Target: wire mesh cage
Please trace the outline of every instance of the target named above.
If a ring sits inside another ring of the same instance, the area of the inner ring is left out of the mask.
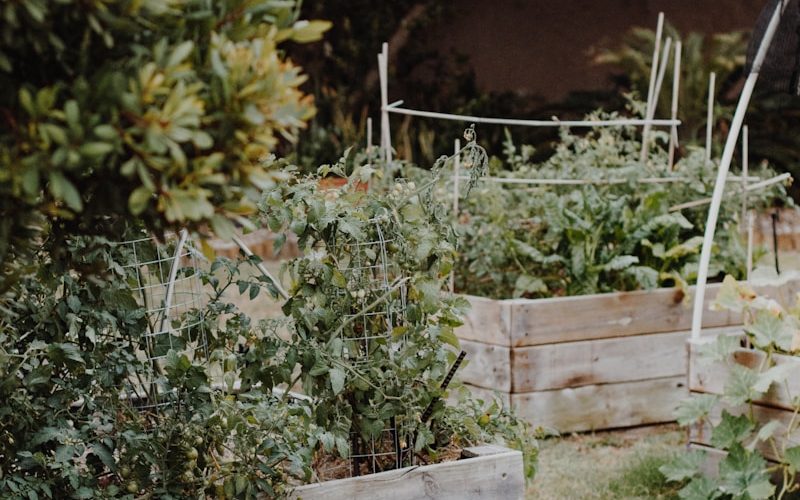
[[[343,327],[340,334],[343,357],[356,367],[369,362],[379,361],[379,357],[390,357],[396,354],[405,339],[401,327],[405,325],[407,310],[407,291],[404,274],[392,256],[392,251],[397,251],[398,239],[387,215],[379,215],[367,221],[362,231],[338,230],[329,250],[335,257],[347,285],[340,293],[350,295],[343,298],[345,303],[349,302],[349,313],[343,315]],[[350,459],[329,466],[321,479],[362,475],[412,465],[413,455],[408,444],[411,440],[404,432],[402,422],[393,418],[383,423],[383,429],[365,433],[360,422],[354,422],[350,436]]]
[[[378,217],[370,220],[367,237],[363,241],[348,234],[340,232],[332,250],[340,264],[339,268],[347,282],[347,290],[340,293],[349,293],[354,303],[350,314],[346,314],[343,319],[346,328],[342,328],[343,356],[355,364],[367,362],[374,355],[381,353],[392,353],[393,349],[380,349],[380,346],[395,345],[403,338],[392,338],[396,327],[402,326],[406,313],[406,289],[401,272],[389,257],[387,248],[395,243],[395,239],[384,225],[388,223],[388,217]]]
[[[207,359],[208,353],[207,339],[203,324],[203,293],[198,264],[199,253],[185,231],[175,234],[166,235],[162,241],[144,233],[140,238],[114,243],[122,262],[121,266],[137,304],[144,312],[146,327],[136,339],[132,339],[133,349],[139,369],[127,376],[121,390],[123,397],[142,410],[154,410],[173,403],[174,395],[167,387],[164,372],[165,359],[170,352],[180,353],[187,356],[190,360]]]

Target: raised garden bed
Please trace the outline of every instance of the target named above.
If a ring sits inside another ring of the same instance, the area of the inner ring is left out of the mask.
[[[522,453],[505,447],[489,445],[463,449],[461,460],[428,465],[407,467],[379,473],[300,486],[293,491],[289,498],[300,500],[348,500],[372,498],[380,498],[386,500],[399,500],[424,498],[449,499],[524,499],[525,484]]]
[[[686,385],[688,362],[687,347],[692,311],[683,302],[683,294],[675,289],[650,290],[558,298],[497,300],[468,296],[473,308],[457,332],[470,363],[461,371],[461,379],[475,394],[486,398],[496,393],[522,417],[533,423],[565,432],[606,429],[674,421],[674,408],[689,394]],[[702,327],[710,334],[741,328],[740,314],[724,311],[706,311]],[[791,282],[778,288],[760,289],[770,296],[789,298],[800,288],[800,282]],[[719,285],[712,285],[706,295],[708,305],[716,295]]]

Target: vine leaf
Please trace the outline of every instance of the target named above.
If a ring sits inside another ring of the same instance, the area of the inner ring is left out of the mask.
[[[730,375],[724,389],[724,397],[727,402],[734,406],[743,404],[754,399],[760,394],[755,391],[754,386],[758,383],[759,375],[757,371],[738,364],[733,364],[730,368]]]
[[[738,416],[734,416],[727,412],[727,410],[723,410],[721,422],[713,429],[711,439],[711,444],[717,448],[726,449],[734,448],[750,436],[754,428],[754,424],[744,415]]]
[[[790,351],[793,338],[793,331],[781,317],[768,310],[759,310],[756,313],[754,322],[746,328],[747,332],[753,335],[754,344],[762,348],[768,348],[771,344],[785,351]]]
[[[687,453],[683,453],[678,455],[672,460],[658,469],[665,476],[668,481],[681,481],[695,477],[700,472],[700,468],[704,463],[707,457],[705,452],[693,450]]]
[[[784,456],[784,461],[790,468],[791,472],[795,473],[800,471],[800,446],[794,446],[796,447],[786,448]]]
[[[719,471],[722,491],[736,498],[765,499],[771,497],[776,487],[771,484],[766,470],[767,464],[763,457],[757,454],[748,452],[739,445],[735,445],[730,451],[727,457],[721,462]]]
[[[727,360],[735,351],[741,347],[739,335],[719,335],[714,341],[700,346],[698,350],[698,354],[701,360],[709,362],[722,362]]]
[[[760,428],[755,438],[746,448],[749,451],[754,451],[758,443],[761,442],[766,441],[771,438],[780,427],[781,423],[777,420],[771,420]]]
[[[717,498],[721,496],[718,484],[708,477],[695,477],[684,487],[680,490],[678,494],[681,499],[690,500],[708,500]]]
[[[684,426],[692,424],[706,417],[717,403],[719,398],[715,395],[709,394],[700,394],[681,401],[674,414],[679,425]]]
[[[753,388],[756,392],[763,393],[767,392],[772,384],[775,383],[781,382],[788,379],[792,372],[793,365],[789,364],[783,364],[774,366],[767,370],[759,374],[757,383],[753,385]]]

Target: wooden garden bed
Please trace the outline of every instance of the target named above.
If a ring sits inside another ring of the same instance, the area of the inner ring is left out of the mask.
[[[480,446],[465,449],[460,460],[430,465],[408,467],[374,474],[307,485],[296,488],[289,498],[300,500],[348,500],[380,498],[386,500],[400,500],[426,498],[434,498],[442,500],[524,499],[525,482],[523,468],[523,460],[521,452],[498,446]]]
[[[686,383],[688,360],[686,345],[691,325],[692,308],[683,304],[683,293],[673,288],[559,298],[497,300],[469,296],[473,309],[457,332],[470,363],[460,372],[461,379],[477,396],[489,397],[495,392],[520,415],[533,423],[565,432],[617,428],[673,421],[673,410],[688,394]],[[719,333],[738,328],[741,323],[739,314],[707,311],[704,315],[704,333]],[[779,288],[761,289],[769,296],[791,298],[800,287],[800,283],[792,282]],[[716,297],[718,285],[711,285],[706,293],[707,305]]]

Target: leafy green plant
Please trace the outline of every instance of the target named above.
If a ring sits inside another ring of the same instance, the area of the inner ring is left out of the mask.
[[[543,163],[532,163],[533,149],[526,146],[518,148],[507,138],[505,156],[509,171],[498,161],[493,162],[492,174],[511,180],[538,179],[565,179],[591,182],[584,185],[482,183],[461,203],[457,229],[461,238],[455,288],[464,293],[498,298],[559,296],[630,290],[691,283],[695,278],[705,222],[705,211],[697,208],[670,210],[676,205],[708,197],[714,188],[716,164],[705,162],[703,150],[693,149],[670,170],[667,166],[666,135],[657,131],[657,143],[650,150],[646,165],[639,162],[640,143],[633,128],[597,128],[582,136],[563,130],[554,155]],[[714,249],[711,277],[726,272],[741,276],[746,255],[737,232],[741,196],[732,188],[722,207],[718,244]],[[786,201],[783,185],[747,196],[749,205],[756,210],[769,205],[775,197]],[[755,173],[764,178],[773,174],[770,169],[764,167]],[[613,118],[619,115],[596,113],[589,118]]]
[[[292,140],[314,112],[313,99],[298,89],[305,79],[300,69],[285,58],[278,45],[288,40],[306,42],[319,39],[329,23],[299,20],[294,3],[270,0],[205,2],[201,0],[177,1],[46,2],[27,0],[4,5],[0,30],[0,86],[9,91],[0,96],[0,252],[1,258],[0,291],[7,292],[30,259],[35,242],[49,238],[60,241],[72,234],[107,234],[113,227],[108,218],[137,216],[147,228],[159,232],[182,227],[211,228],[222,237],[232,234],[231,219],[247,224],[246,214],[254,212],[259,190],[278,181],[273,154],[280,139]]]
[[[441,383],[456,358],[457,339],[453,328],[461,324],[460,314],[467,305],[463,298],[442,294],[443,285],[451,270],[455,252],[455,235],[443,205],[432,201],[433,180],[419,186],[413,181],[397,180],[387,194],[355,189],[370,171],[359,166],[341,189],[319,190],[317,176],[303,177],[266,193],[260,206],[263,222],[276,232],[291,230],[306,253],[285,266],[292,282],[289,299],[282,308],[292,320],[291,338],[284,341],[287,349],[297,350],[298,370],[291,384],[300,383],[304,392],[314,399],[313,422],[329,433],[322,443],[324,455],[349,457],[366,443],[377,442],[382,452],[392,451],[392,445],[381,438],[387,430],[398,428],[400,447],[410,453],[424,453],[434,458],[445,446],[500,439],[525,450],[529,476],[535,471],[535,443],[527,427],[499,406],[465,401],[455,407],[445,404]],[[422,418],[430,407],[429,419]]]
[[[771,390],[781,391],[785,380],[792,375],[793,364],[776,364],[775,355],[797,353],[799,344],[797,334],[800,321],[797,309],[786,310],[776,301],[757,295],[752,288],[727,276],[713,306],[718,309],[742,313],[745,321],[744,331],[748,346],[764,355],[759,366],[751,367],[738,363],[733,355],[744,344],[739,336],[721,336],[703,347],[699,354],[708,362],[726,363],[729,375],[722,396],[701,395],[683,402],[676,415],[682,425],[702,424],[710,419],[712,411],[722,406],[720,420],[712,426],[710,441],[715,448],[727,451],[727,456],[720,462],[718,476],[710,477],[701,473],[706,454],[699,452],[686,453],[660,469],[669,481],[682,481],[686,483],[680,492],[680,498],[783,498],[799,489],[796,483],[800,462],[800,449],[790,437],[798,430],[797,416],[800,406],[796,400],[792,402],[793,411],[786,411],[791,418],[788,424],[777,419],[760,418],[753,404]],[[765,450],[769,451],[771,463],[765,457]]]

